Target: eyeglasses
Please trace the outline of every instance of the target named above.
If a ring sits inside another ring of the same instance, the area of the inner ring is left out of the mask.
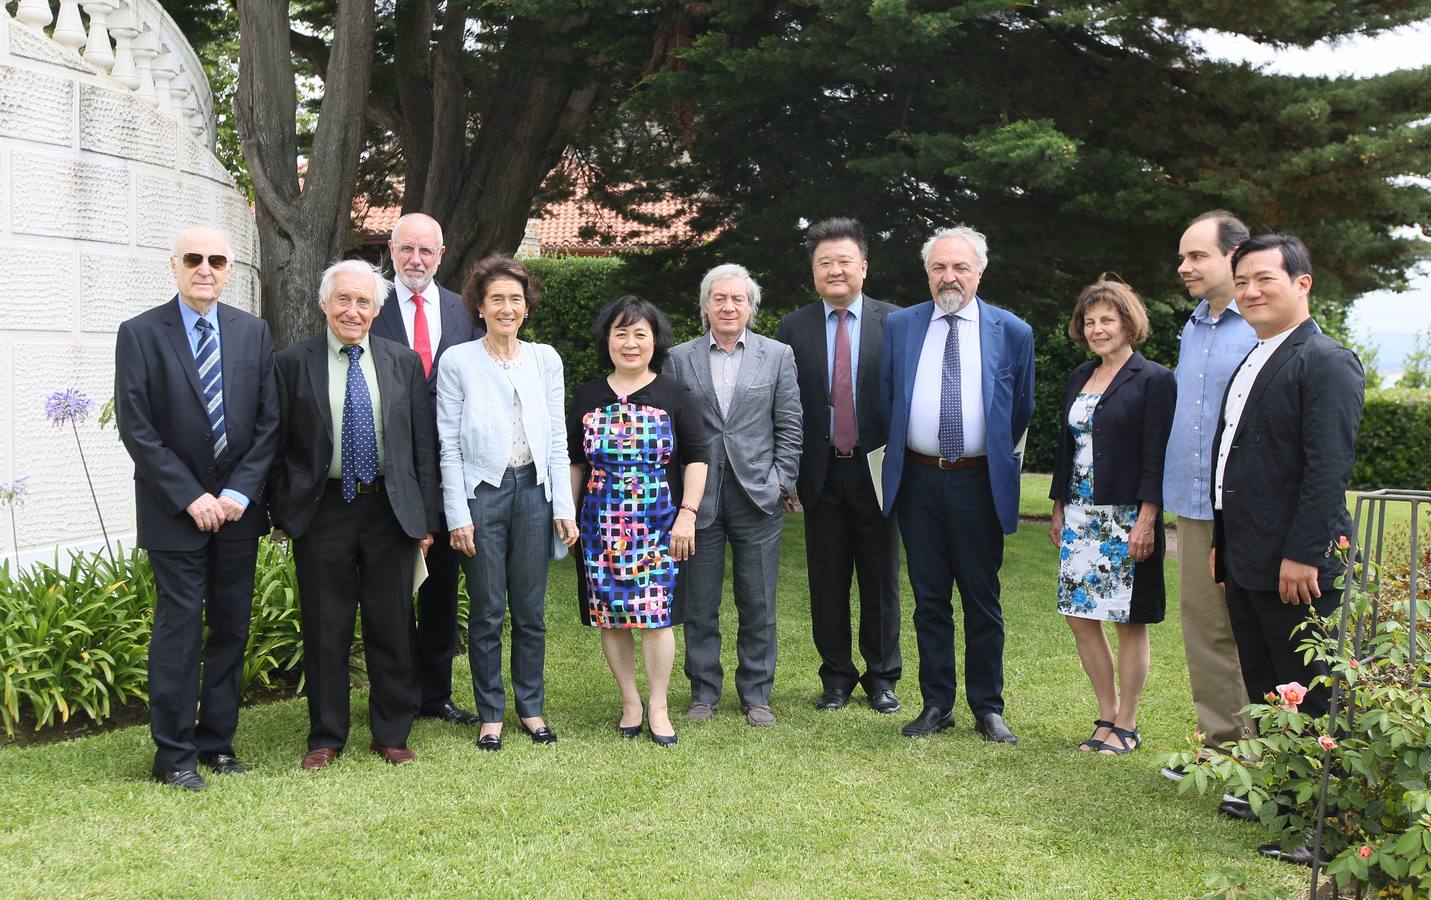
[[[225,269],[230,261],[225,255],[215,254],[206,256],[198,253],[185,253],[180,258],[186,268],[195,269],[207,261],[210,268],[217,271]]]
[[[397,255],[406,257],[416,253],[423,259],[431,259],[435,257],[441,248],[434,248],[425,246],[406,244],[399,244],[394,248]]]

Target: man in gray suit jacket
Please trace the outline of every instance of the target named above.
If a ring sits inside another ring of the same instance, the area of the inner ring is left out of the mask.
[[[688,563],[685,673],[691,682],[692,700],[688,714],[691,719],[712,719],[722,691],[719,620],[726,543],[732,547],[734,591],[738,622],[736,687],[748,724],[760,727],[776,723],[769,704],[776,661],[775,595],[782,522],[781,495],[794,492],[802,444],[802,417],[794,356],[790,347],[748,330],[760,299],[760,288],[744,267],[729,263],[710,270],[701,282],[700,303],[707,334],[672,349],[665,373],[690,388],[713,436],[708,481],[697,515],[696,553]]]

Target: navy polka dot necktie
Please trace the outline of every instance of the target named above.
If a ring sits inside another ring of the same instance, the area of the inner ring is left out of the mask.
[[[375,482],[378,472],[378,451],[376,438],[374,412],[366,380],[363,375],[359,361],[363,351],[362,346],[346,346],[342,350],[349,358],[342,427],[342,496],[346,502],[352,502],[357,496],[359,482],[367,486]]]
[[[962,391],[957,321],[953,314],[948,314],[949,329],[944,349],[941,384],[939,425],[938,436],[941,457],[951,461],[960,459],[964,452],[964,426],[962,414]]]

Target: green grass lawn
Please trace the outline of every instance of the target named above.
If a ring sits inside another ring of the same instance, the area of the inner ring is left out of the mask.
[[[906,587],[900,714],[880,717],[860,702],[836,714],[814,711],[818,660],[811,644],[801,522],[791,516],[785,534],[774,729],[746,727],[731,686],[714,722],[696,724],[677,717],[681,745],[668,751],[615,736],[616,693],[593,632],[577,625],[571,561],[555,565],[549,599],[548,718],[561,736],[556,747],[536,747],[519,735],[509,709],[506,748],[495,755],[474,750],[474,731],[424,720],[412,732],[417,764],[391,769],[367,751],[365,695],[356,693],[350,752],[322,774],[301,771],[307,713],[302,699],[244,710],[236,746],[252,774],[220,780],[201,795],[180,794],[146,780],[152,750],[146,728],[130,728],[66,743],[0,751],[0,883],[4,896],[265,895],[679,895],[1183,898],[1203,896],[1203,873],[1232,866],[1246,872],[1253,887],[1299,891],[1306,872],[1256,857],[1259,829],[1216,816],[1216,798],[1182,794],[1158,775],[1160,752],[1186,747],[1194,725],[1175,606],[1153,633],[1153,667],[1140,723],[1146,746],[1129,757],[1105,758],[1077,752],[1096,710],[1066,627],[1053,608],[1055,556],[1041,525],[1027,525],[1009,541],[1003,573],[1007,621],[1007,718],[1022,740],[1017,748],[989,745],[974,735],[966,707],[956,711],[958,728],[927,740],[904,739],[896,730],[919,710],[916,651]],[[678,658],[672,706],[683,710],[689,698]],[[459,703],[471,706],[465,664],[459,666]],[[727,641],[727,685],[734,674],[733,642]]]

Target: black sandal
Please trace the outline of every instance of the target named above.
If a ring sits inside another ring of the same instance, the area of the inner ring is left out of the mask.
[[[1095,729],[1094,733],[1079,745],[1079,749],[1091,752],[1097,751],[1102,749],[1107,745],[1102,741],[1094,738],[1098,730],[1105,729],[1116,729],[1113,722],[1100,719],[1094,719]]]
[[[1099,751],[1106,750],[1112,755],[1124,755],[1132,752],[1141,746],[1141,736],[1136,728],[1129,730],[1112,725],[1112,734],[1119,738],[1119,747],[1105,741]]]

